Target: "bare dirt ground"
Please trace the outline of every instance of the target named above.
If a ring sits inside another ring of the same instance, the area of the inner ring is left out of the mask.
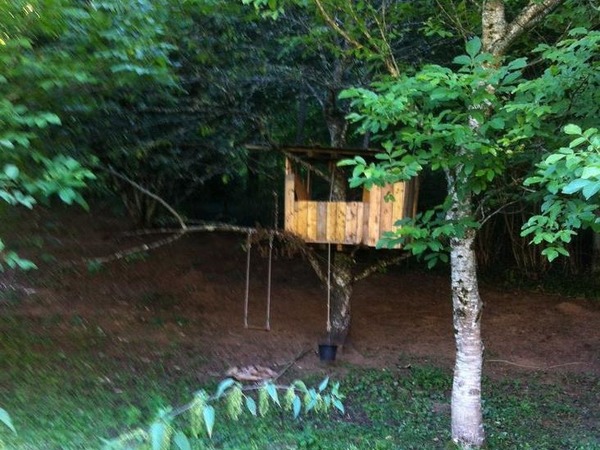
[[[98,272],[90,272],[84,265],[68,268],[60,266],[64,261],[89,256],[104,255],[140,242],[139,238],[125,238],[121,233],[127,229],[126,221],[104,214],[89,214],[73,210],[56,218],[40,210],[21,219],[22,234],[15,236],[28,254],[52,254],[57,260],[40,264],[40,270],[7,281],[33,290],[27,294],[21,289],[18,301],[0,302],[0,314],[19,317],[44,325],[44,331],[68,350],[73,326],[92,328],[104,334],[107,344],[101,351],[120,358],[153,359],[153,355],[168,354],[172,370],[194,370],[202,380],[222,376],[229,367],[257,364],[279,369],[305,350],[312,350],[295,364],[298,371],[321,371],[323,367],[314,350],[325,330],[326,314],[326,293],[305,261],[299,259],[276,258],[273,262],[271,332],[243,328],[243,317],[246,276],[246,254],[243,248],[245,236],[213,232],[193,234],[140,258],[106,264]],[[355,285],[352,330],[348,344],[339,355],[334,367],[343,370],[350,365],[373,367],[402,367],[418,361],[451,367],[454,350],[448,277],[399,267],[372,277]],[[483,334],[486,346],[485,373],[491,376],[530,371],[600,373],[600,302],[525,292],[508,292],[485,286],[481,290],[484,301]],[[251,268],[250,323],[256,326],[264,324],[267,275],[267,260],[254,251]],[[35,243],[41,241],[45,244],[42,249],[30,250]]]

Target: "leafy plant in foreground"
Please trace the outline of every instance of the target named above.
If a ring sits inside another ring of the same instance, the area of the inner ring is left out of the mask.
[[[294,419],[298,418],[304,407],[304,412],[329,412],[332,407],[342,412],[346,411],[341,400],[345,397],[339,392],[339,383],[329,384],[329,378],[325,378],[317,388],[309,388],[300,380],[293,381],[290,385],[278,385],[271,381],[266,381],[261,384],[245,386],[232,378],[227,378],[219,384],[214,394],[210,395],[204,390],[197,391],[190,402],[176,409],[167,408],[160,411],[152,424],[146,429],[140,428],[124,433],[112,440],[104,440],[106,450],[142,449],[163,450],[174,448],[185,450],[192,448],[187,434],[180,430],[176,430],[174,422],[176,418],[185,414],[188,421],[189,435],[196,439],[206,436],[212,439],[216,418],[214,403],[223,400],[228,417],[237,421],[245,409],[253,416],[265,416],[271,405],[281,408],[292,413]],[[279,392],[283,392],[281,399]]]
[[[596,232],[600,231],[600,218],[597,213],[600,203],[600,134],[597,128],[590,128],[584,131],[578,125],[570,124],[563,129],[565,133],[574,137],[570,144],[549,155],[539,164],[536,174],[524,180],[526,186],[539,186],[545,193],[540,214],[533,216],[523,227],[522,236],[533,235],[532,243],[543,244],[547,247],[541,252],[551,261],[560,255],[569,256],[565,246],[580,229],[591,228]]]

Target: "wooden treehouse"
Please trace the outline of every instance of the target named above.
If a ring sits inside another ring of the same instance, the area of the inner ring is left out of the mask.
[[[312,176],[309,168],[325,164],[332,170],[339,160],[359,154],[368,160],[373,157],[374,151],[347,149],[332,149],[301,147],[290,147],[282,149],[286,153],[285,172],[285,215],[284,226],[285,230],[298,236],[308,243],[324,243],[375,246],[384,233],[395,229],[394,223],[402,218],[415,217],[418,197],[418,181],[415,179],[408,182],[399,182],[381,187],[374,186],[370,190],[364,189],[360,192],[353,191],[354,199],[347,201],[329,201],[331,190],[324,200],[316,195],[314,187],[316,177]]]

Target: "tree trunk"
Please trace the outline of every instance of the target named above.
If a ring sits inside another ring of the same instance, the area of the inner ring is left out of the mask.
[[[481,403],[481,378],[483,358],[483,346],[480,326],[481,322],[482,304],[478,288],[476,260],[474,245],[476,234],[476,229],[468,229],[463,236],[451,238],[451,285],[453,308],[453,320],[456,348],[456,355],[451,404],[452,426],[452,440],[462,448],[480,448],[485,441]],[[472,212],[472,201],[469,194],[461,193],[457,180],[461,180],[459,167],[459,177],[447,173],[449,192],[452,204],[446,219],[453,221],[469,218]]]
[[[484,443],[485,436],[484,432],[481,405],[481,377],[483,357],[483,344],[481,339],[480,324],[482,305],[478,289],[475,256],[473,246],[475,234],[474,230],[470,230],[467,237],[460,239],[453,239],[451,246],[453,319],[456,347],[456,356],[452,394],[452,438],[458,445],[466,448],[479,447]]]
[[[353,272],[354,262],[350,255],[341,251],[337,251],[334,256],[334,260],[331,269],[331,289],[330,293],[331,307],[330,311],[331,325],[331,329],[329,333],[334,343],[339,345],[343,345],[349,332],[351,320],[351,298],[353,290],[354,276]]]
[[[336,250],[333,255],[331,269],[330,314],[331,330],[328,331],[333,341],[339,345],[343,345],[350,330],[351,316],[351,299],[354,281],[354,259],[342,250]],[[324,108],[324,117],[330,136],[330,145],[334,148],[339,148],[345,146],[348,123],[345,117],[345,112],[339,109],[337,104],[338,86],[340,86],[344,69],[344,62],[337,59],[333,76],[333,85],[328,94]],[[345,175],[335,164],[331,164],[330,169],[332,181],[330,201],[346,201],[347,187],[347,181]]]

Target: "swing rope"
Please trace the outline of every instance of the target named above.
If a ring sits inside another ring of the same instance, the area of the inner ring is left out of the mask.
[[[328,335],[331,331],[331,242],[328,245],[328,262],[327,285],[327,322],[326,326]]]
[[[269,248],[268,271],[267,301],[266,327],[265,325],[266,331],[270,331],[271,298],[272,262],[273,247],[274,235],[277,230],[278,226],[278,217],[279,213],[278,206],[278,196],[276,191],[273,191],[274,203],[274,225],[273,227],[274,231],[269,234]]]
[[[329,337],[331,330],[331,244],[329,241],[328,246],[327,269],[327,317],[326,330]],[[334,182],[335,173],[335,166],[331,172],[330,190],[329,197],[329,201],[332,202]]]
[[[269,233],[269,248],[268,265],[267,288],[266,316],[264,330],[270,332],[271,302],[272,268],[273,251],[274,237],[277,230],[279,210],[278,209],[278,194],[273,190],[274,202],[274,230]],[[246,329],[251,328],[258,328],[256,327],[251,327],[248,322],[249,304],[250,271],[251,265],[252,231],[248,232],[246,248],[247,248],[246,281],[244,307],[244,326]]]
[[[251,254],[251,244],[252,246],[251,237],[252,232],[249,232],[247,236],[247,243],[246,247],[247,253],[246,281],[245,292],[244,315],[244,326],[246,329],[249,328],[248,321],[249,297],[250,270]]]

